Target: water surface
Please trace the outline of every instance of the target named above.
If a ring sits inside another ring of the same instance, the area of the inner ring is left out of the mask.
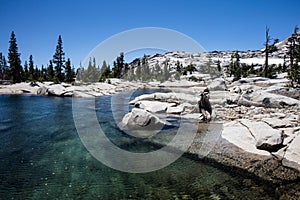
[[[185,155],[164,169],[144,174],[134,174],[117,171],[107,167],[91,156],[82,143],[76,131],[72,115],[72,98],[63,98],[32,96],[1,95],[0,100],[0,199],[271,199],[275,199],[274,186],[247,177],[233,172],[224,171],[201,161],[190,159]],[[118,129],[117,125],[112,118],[109,95],[96,100],[96,109],[99,113],[98,118],[106,134],[119,146],[130,151],[149,151],[160,148],[143,140],[134,140]],[[75,99],[80,102],[85,99]],[[137,95],[145,91],[140,91]]]

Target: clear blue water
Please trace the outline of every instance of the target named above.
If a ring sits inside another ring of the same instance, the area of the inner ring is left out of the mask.
[[[0,99],[0,199],[137,199],[275,199],[274,186],[250,178],[234,172],[224,171],[201,161],[184,156],[164,169],[148,173],[140,174],[127,173],[114,170],[104,165],[91,156],[82,143],[76,131],[72,115],[72,98],[60,98],[50,97],[2,95]],[[146,150],[148,151],[159,148],[143,140],[136,140],[132,141],[130,137],[120,131],[113,121],[110,106],[110,96],[99,97],[96,110],[106,114],[101,114],[99,120],[107,135],[117,144],[123,148],[134,151]],[[84,99],[75,99],[80,102]]]

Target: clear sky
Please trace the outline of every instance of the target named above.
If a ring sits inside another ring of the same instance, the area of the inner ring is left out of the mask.
[[[67,58],[70,58],[76,68],[89,52],[101,42],[113,35],[133,28],[150,27],[161,27],[175,30],[185,34],[194,39],[208,51],[219,50],[251,50],[263,48],[266,26],[270,26],[270,35],[281,40],[289,36],[292,32],[295,25],[300,25],[300,0],[294,0],[204,0],[110,0],[104,1],[98,0],[0,0],[0,51],[7,55],[11,32],[15,31],[22,63],[32,54],[35,62],[38,66],[42,64],[46,65],[53,56],[57,42],[58,35],[62,35],[64,50]]]

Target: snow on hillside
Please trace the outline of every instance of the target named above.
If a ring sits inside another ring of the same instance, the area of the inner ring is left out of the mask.
[[[151,55],[147,56],[147,61],[150,69],[154,69],[153,68],[158,65],[163,69],[164,64],[168,64],[171,72],[176,70],[177,63],[179,62],[182,66],[184,68],[191,64],[193,64],[198,71],[203,67],[216,67],[219,62],[222,68],[229,65],[231,61],[231,57],[235,51],[217,51],[198,53],[181,52],[177,51],[178,52],[170,52],[163,54],[159,54]],[[248,65],[255,65],[257,68],[264,65],[265,60],[264,49],[259,50],[239,51],[240,59],[240,63],[244,63]],[[269,65],[276,64],[274,65],[285,64],[284,55],[286,55],[287,49],[287,43],[288,39],[286,39],[276,44],[278,51],[275,52],[269,55]],[[131,67],[136,68],[139,59],[137,59],[128,65]]]

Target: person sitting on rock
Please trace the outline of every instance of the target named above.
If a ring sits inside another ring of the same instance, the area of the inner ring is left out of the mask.
[[[211,119],[212,112],[212,108],[209,100],[209,90],[206,88],[200,95],[200,100],[198,101],[199,111],[201,113],[202,113],[203,120],[206,121],[210,121]]]

